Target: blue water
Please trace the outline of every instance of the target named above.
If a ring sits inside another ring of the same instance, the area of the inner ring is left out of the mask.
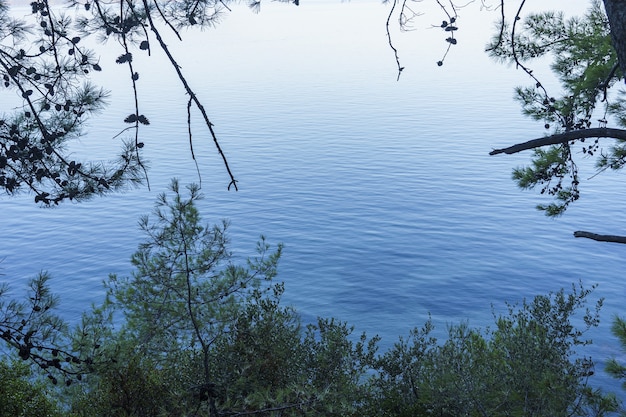
[[[200,167],[205,198],[199,207],[208,222],[230,219],[233,250],[240,256],[252,255],[258,235],[264,234],[270,242],[286,244],[278,275],[286,284],[285,302],[296,306],[306,323],[318,316],[333,316],[352,323],[359,331],[382,335],[384,348],[432,315],[439,336],[445,336],[446,325],[468,319],[472,326],[492,324],[492,310],[505,311],[505,304],[553,291],[582,280],[585,285],[599,284],[593,298],[605,297],[601,327],[592,334],[595,343],[587,352],[600,363],[613,354],[626,361],[608,327],[614,314],[624,314],[624,260],[626,246],[574,239],[573,230],[624,234],[623,173],[601,175],[583,184],[583,199],[556,221],[533,209],[540,200],[536,193],[518,191],[510,178],[511,168],[529,161],[529,154],[489,157],[489,150],[544,135],[541,125],[522,118],[511,88],[527,81],[519,71],[492,63],[482,52],[493,15],[483,15],[471,25],[441,69],[434,65],[446,49],[441,32],[428,29],[396,36],[405,72],[396,83],[395,62],[384,35],[385,8],[376,2],[302,4],[298,9],[270,4],[257,16],[239,8],[215,30],[183,34],[191,43],[177,50],[181,65],[205,103],[241,189],[227,192],[228,179],[209,137],[198,119],[194,123],[194,145]],[[61,296],[61,311],[70,321],[102,297],[101,283],[109,273],[129,274],[129,258],[142,238],[136,220],[151,210],[157,194],[165,191],[172,176],[186,183],[199,181],[187,146],[185,97],[162,56],[144,60],[137,57],[143,111],[153,124],[142,131],[150,164],[150,190],[143,188],[81,204],[42,210],[32,203],[33,196],[1,197],[0,244],[2,278],[18,289],[41,269],[51,272],[53,290]],[[132,102],[118,87],[126,81],[126,69],[111,62],[117,54],[102,48],[104,72],[95,80],[113,89],[110,107],[89,126],[89,135],[74,147],[76,153],[105,159],[114,155],[123,118],[132,111]],[[598,382],[607,387],[618,386],[598,372]],[[586,179],[593,174],[592,164],[580,163]],[[422,17],[422,28],[433,22]]]

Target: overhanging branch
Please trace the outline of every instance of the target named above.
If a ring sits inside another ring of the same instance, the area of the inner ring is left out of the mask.
[[[566,143],[570,141],[589,138],[594,138],[607,137],[616,139],[626,141],[626,130],[622,129],[606,128],[591,128],[587,129],[577,130],[536,139],[514,145],[506,148],[496,149],[492,150],[489,154],[494,155],[503,153],[508,154],[512,154],[526,150],[538,148],[544,146]]]
[[[626,244],[626,236],[608,235],[602,235],[584,231],[574,231],[574,237],[581,237],[603,242],[610,242],[617,243]]]

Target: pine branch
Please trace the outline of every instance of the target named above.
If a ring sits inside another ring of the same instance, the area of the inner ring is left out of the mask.
[[[512,154],[526,150],[538,148],[544,146],[566,143],[571,141],[589,138],[595,138],[606,137],[626,141],[626,130],[622,129],[606,128],[591,128],[585,129],[577,130],[536,139],[510,146],[510,147],[492,150],[488,155],[494,155],[503,153],[508,154]]]

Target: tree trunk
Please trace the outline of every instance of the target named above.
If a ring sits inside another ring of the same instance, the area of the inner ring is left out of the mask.
[[[626,82],[626,0],[604,0],[604,5],[608,18],[610,26],[613,45],[617,53],[622,78],[623,76]]]

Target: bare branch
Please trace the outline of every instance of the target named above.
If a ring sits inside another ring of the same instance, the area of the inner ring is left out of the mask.
[[[397,2],[397,0],[394,0],[390,11],[387,18],[386,25],[386,30],[389,46],[393,50],[396,62],[398,69],[398,73],[397,80],[399,80],[401,74],[404,68],[401,66],[397,50],[393,44],[393,43],[389,27],[391,18],[393,15]]]
[[[191,124],[191,112],[192,100],[190,97],[187,104],[187,124],[188,130],[189,144],[191,155],[195,165],[199,180],[200,187],[202,187],[202,178],[197,160],[194,153],[193,144]]]
[[[237,181],[232,173],[226,157],[220,146],[212,124],[204,107],[187,81],[181,70],[180,66],[174,58],[169,48],[163,39],[159,31],[155,25],[151,15],[148,12],[147,17],[150,28],[155,35],[160,46],[168,58],[186,92],[189,96],[189,100],[195,104],[201,114],[213,140],[215,146],[222,159],[224,165],[230,178],[228,189],[232,186],[236,191],[238,190]],[[149,11],[148,0],[143,0],[144,8]]]
[[[489,154],[494,155],[503,153],[508,154],[514,154],[526,150],[533,149],[544,146],[560,144],[576,140],[590,138],[597,138],[606,137],[626,141],[626,130],[622,129],[608,128],[592,128],[586,129],[576,130],[544,137],[517,144],[506,148],[496,149],[492,150]]]
[[[581,237],[603,242],[610,242],[615,243],[626,244],[626,236],[608,235],[602,235],[584,231],[574,231],[574,237]]]
[[[506,24],[505,19],[504,0],[500,0],[500,6],[501,16],[499,26],[500,30],[499,31],[498,39],[497,43],[493,46],[489,48],[486,49],[487,52],[493,50],[497,49],[502,43],[504,39],[504,35],[505,27]]]

